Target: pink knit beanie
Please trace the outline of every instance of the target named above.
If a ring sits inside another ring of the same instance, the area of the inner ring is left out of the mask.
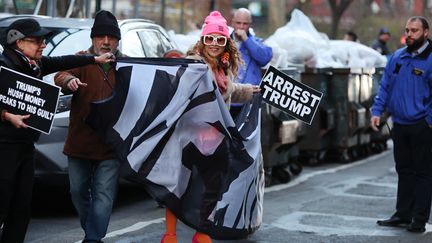
[[[229,33],[226,19],[223,17],[219,11],[212,11],[205,19],[204,24],[202,30],[201,36],[211,34],[220,34],[229,37]]]

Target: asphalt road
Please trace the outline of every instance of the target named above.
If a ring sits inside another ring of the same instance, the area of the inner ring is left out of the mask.
[[[391,149],[366,159],[347,164],[323,164],[313,167],[306,167],[302,173],[291,182],[266,188],[264,203],[264,219],[261,228],[247,239],[236,241],[213,241],[217,243],[253,243],[318,242],[322,243],[327,242],[392,242],[432,242],[432,226],[428,224],[426,233],[420,234],[411,233],[402,228],[378,227],[375,220],[389,217],[394,211],[396,188],[396,176]],[[133,242],[158,243],[164,230],[164,209],[158,208],[156,203],[139,187],[131,185],[122,185],[105,242],[128,243]],[[33,216],[25,242],[39,243],[70,242],[80,242],[83,234],[67,193],[62,189],[48,188],[37,188]],[[179,243],[190,242],[194,231],[179,222],[177,232]]]

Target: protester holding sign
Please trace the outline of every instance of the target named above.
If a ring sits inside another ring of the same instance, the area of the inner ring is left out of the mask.
[[[229,35],[227,23],[225,18],[218,11],[214,11],[207,16],[203,27],[200,40],[197,43],[188,53],[188,58],[192,58],[204,61],[210,68],[215,83],[222,95],[228,107],[231,102],[247,102],[251,100],[254,92],[260,92],[259,87],[248,84],[240,84],[232,82],[236,77],[240,60],[238,51]],[[201,202],[200,221],[199,223],[201,228],[209,227],[210,222],[208,218],[217,201],[215,197],[218,193],[222,185],[221,178],[221,168],[227,166],[215,163],[205,163],[205,161],[200,161],[195,165],[202,177],[203,182],[205,186],[205,191]],[[172,243],[177,242],[176,233],[176,226],[177,218],[172,211],[166,208],[166,231],[161,241],[163,243]],[[192,242],[197,243],[206,243],[211,242],[211,238],[207,234],[197,231],[193,237]],[[216,133],[211,131],[203,131],[203,137],[206,142],[210,143]]]
[[[79,215],[81,225],[85,233],[83,242],[100,242],[105,235],[108,227],[117,187],[120,163],[113,151],[84,120],[89,115],[91,103],[107,98],[111,95],[116,84],[116,73],[115,66],[108,64],[101,65],[89,65],[57,73],[54,82],[66,92],[73,92],[73,97],[71,105],[69,129],[63,152],[68,156],[68,165],[71,196],[74,205]],[[92,45],[86,52],[78,53],[80,55],[92,54],[99,55],[106,53],[114,53],[117,58],[123,55],[118,50],[118,46],[121,35],[117,21],[114,15],[108,11],[102,10],[96,14],[95,21],[90,34]]]
[[[28,129],[25,120],[31,115],[18,115],[8,112],[7,106],[1,102],[0,107],[1,118],[0,125],[0,152],[2,159],[0,166],[0,225],[3,224],[3,231],[0,242],[23,242],[30,217],[30,205],[32,193],[34,169],[33,165],[34,149],[34,142],[39,138],[39,131]],[[36,78],[41,78],[45,75],[61,70],[94,63],[107,63],[113,61],[110,54],[97,57],[85,56],[78,57],[73,55],[69,56],[49,57],[42,56],[42,51],[46,47],[45,38],[49,33],[48,29],[41,28],[36,20],[29,18],[13,21],[7,30],[7,42],[4,46],[4,50],[0,56],[0,65]]]

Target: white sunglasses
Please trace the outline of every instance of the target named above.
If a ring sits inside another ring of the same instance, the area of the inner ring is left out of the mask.
[[[204,45],[213,45],[222,46],[222,47],[226,46],[227,42],[227,37],[223,36],[203,35],[203,41]]]

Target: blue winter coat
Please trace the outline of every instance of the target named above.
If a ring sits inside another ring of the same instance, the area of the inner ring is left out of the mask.
[[[424,118],[432,126],[432,44],[429,40],[429,44],[423,52],[416,56],[412,56],[405,47],[398,50],[391,56],[386,66],[385,70],[378,93],[371,111],[373,115],[380,116],[386,108],[391,115],[395,123],[407,125],[416,123]]]
[[[262,40],[249,34],[248,33],[248,38],[242,42],[239,49],[244,65],[240,66],[236,82],[241,83],[247,83],[255,85],[259,85],[261,78],[261,67],[265,66],[272,58],[272,51],[271,47],[267,46],[262,43]]]

